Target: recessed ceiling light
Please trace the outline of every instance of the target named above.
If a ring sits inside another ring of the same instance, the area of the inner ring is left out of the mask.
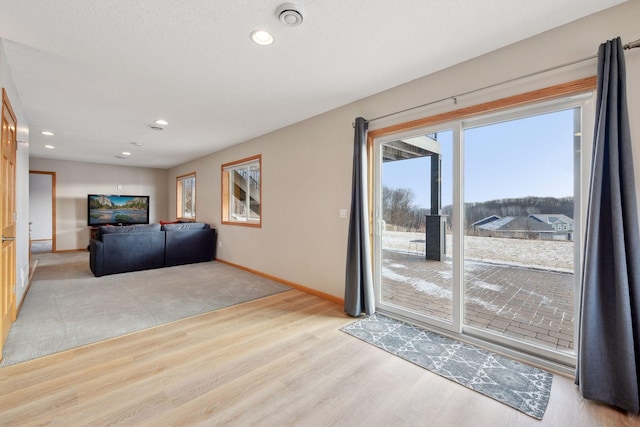
[[[268,32],[263,30],[256,30],[251,33],[251,39],[256,43],[263,46],[270,45],[273,43],[274,39],[272,35]]]
[[[155,121],[156,124],[161,125],[168,125],[168,122],[167,121],[162,119],[159,119]]]
[[[53,132],[49,131],[41,131],[42,136],[43,135],[50,136],[54,136],[55,134]]]
[[[126,156],[130,156],[131,154],[131,152],[124,151],[123,150],[122,155]]]
[[[43,146],[46,148],[49,149],[53,149],[57,148],[53,145],[48,144]]]

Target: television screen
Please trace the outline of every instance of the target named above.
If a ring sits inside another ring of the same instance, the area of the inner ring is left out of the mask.
[[[110,225],[149,224],[149,196],[115,195],[88,195],[88,226]]]

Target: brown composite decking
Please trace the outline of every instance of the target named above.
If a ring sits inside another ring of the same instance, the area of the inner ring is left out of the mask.
[[[466,261],[464,278],[465,324],[522,340],[537,345],[569,353],[574,352],[574,328],[573,297],[574,275],[570,273],[470,261]],[[383,301],[437,318],[450,320],[452,315],[451,291],[452,287],[452,260],[438,261],[429,261],[420,253],[385,250],[383,254]]]

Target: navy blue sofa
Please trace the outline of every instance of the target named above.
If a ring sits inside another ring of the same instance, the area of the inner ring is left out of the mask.
[[[208,261],[215,259],[217,239],[216,230],[211,228],[209,224],[193,222],[172,224],[153,224],[122,226],[100,226],[95,240],[91,239],[89,248],[90,252],[90,269],[96,277],[106,275]]]

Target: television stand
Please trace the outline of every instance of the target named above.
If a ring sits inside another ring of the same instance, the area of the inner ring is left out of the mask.
[[[91,226],[90,229],[90,239],[96,239],[99,228],[98,226]]]
[[[96,239],[97,237],[98,232],[99,228],[98,226],[90,226],[90,240],[92,239]],[[89,245],[87,247],[87,251],[91,250],[90,249],[90,242]]]

